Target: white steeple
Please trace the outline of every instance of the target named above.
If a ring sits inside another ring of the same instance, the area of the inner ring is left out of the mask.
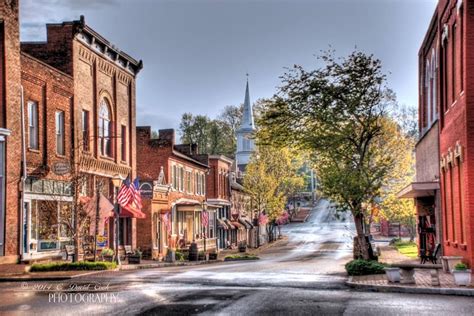
[[[245,95],[242,120],[239,128],[236,132],[237,138],[237,150],[236,157],[237,165],[240,171],[244,172],[246,166],[249,162],[251,156],[255,149],[254,141],[251,137],[255,130],[254,118],[253,113],[253,109],[252,105],[250,101],[249,91],[248,74],[247,75],[247,79]]]

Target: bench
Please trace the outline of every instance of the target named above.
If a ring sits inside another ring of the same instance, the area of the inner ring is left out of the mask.
[[[400,284],[416,284],[414,276],[415,269],[429,269],[431,276],[431,286],[439,286],[440,284],[439,278],[439,274],[438,270],[443,268],[441,264],[424,264],[403,263],[393,264],[392,263],[391,267],[400,268],[401,278]]]
[[[72,245],[66,245],[65,248],[66,256],[66,260],[68,260],[70,256],[72,257],[72,261],[74,261],[75,257],[75,247]]]
[[[134,254],[134,252],[132,250],[132,246],[130,245],[124,245],[125,258],[128,258],[129,256]]]

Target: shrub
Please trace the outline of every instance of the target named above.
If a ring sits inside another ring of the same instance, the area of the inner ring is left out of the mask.
[[[175,254],[175,259],[178,261],[185,261],[185,254],[179,251],[176,251]]]
[[[347,272],[350,276],[368,275],[375,274],[381,274],[385,273],[384,269],[385,265],[380,263],[376,261],[365,260],[361,259],[356,259],[346,263],[345,268]]]
[[[114,254],[114,250],[109,248],[103,248],[101,252],[101,256],[113,256]]]
[[[455,265],[454,269],[457,271],[463,271],[468,269],[468,266],[464,263],[459,263]]]
[[[256,260],[260,259],[258,256],[250,254],[232,254],[234,255],[230,255],[226,256],[224,260],[227,261],[244,260]]]
[[[116,263],[112,262],[72,262],[74,263],[68,262],[57,262],[53,263],[49,263],[33,264],[30,270],[32,272],[39,272],[62,271],[71,271],[92,270],[108,270],[116,268]]]

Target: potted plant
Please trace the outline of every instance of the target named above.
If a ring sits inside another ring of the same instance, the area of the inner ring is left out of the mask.
[[[133,254],[128,255],[128,263],[131,264],[140,264],[142,255],[142,253],[139,249],[135,249],[135,252],[134,250]]]
[[[465,264],[461,262],[461,263],[456,264],[453,271],[452,271],[455,281],[456,285],[463,286],[469,286],[471,282],[471,271],[466,264]]]
[[[246,252],[247,248],[247,245],[245,241],[241,241],[238,246],[239,252]]]
[[[103,248],[101,252],[101,257],[102,261],[113,262],[114,252],[114,250],[109,248]]]

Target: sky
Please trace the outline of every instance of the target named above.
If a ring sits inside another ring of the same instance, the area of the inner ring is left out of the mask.
[[[240,105],[244,99],[246,73],[249,73],[250,96],[252,101],[273,96],[281,82],[280,76],[285,72],[285,68],[297,64],[311,70],[320,67],[315,56],[332,47],[338,56],[345,56],[356,48],[382,59],[384,70],[388,75],[388,85],[396,92],[399,104],[417,107],[417,76],[418,51],[436,6],[437,0],[202,0],[20,0],[21,41],[44,41],[46,37],[45,23],[54,23],[79,19],[81,14],[85,16],[86,23],[120,49],[136,59],[143,60],[144,66],[137,79],[137,125],[150,125],[153,129],[178,128],[182,113],[204,114],[215,118],[226,105]]]

